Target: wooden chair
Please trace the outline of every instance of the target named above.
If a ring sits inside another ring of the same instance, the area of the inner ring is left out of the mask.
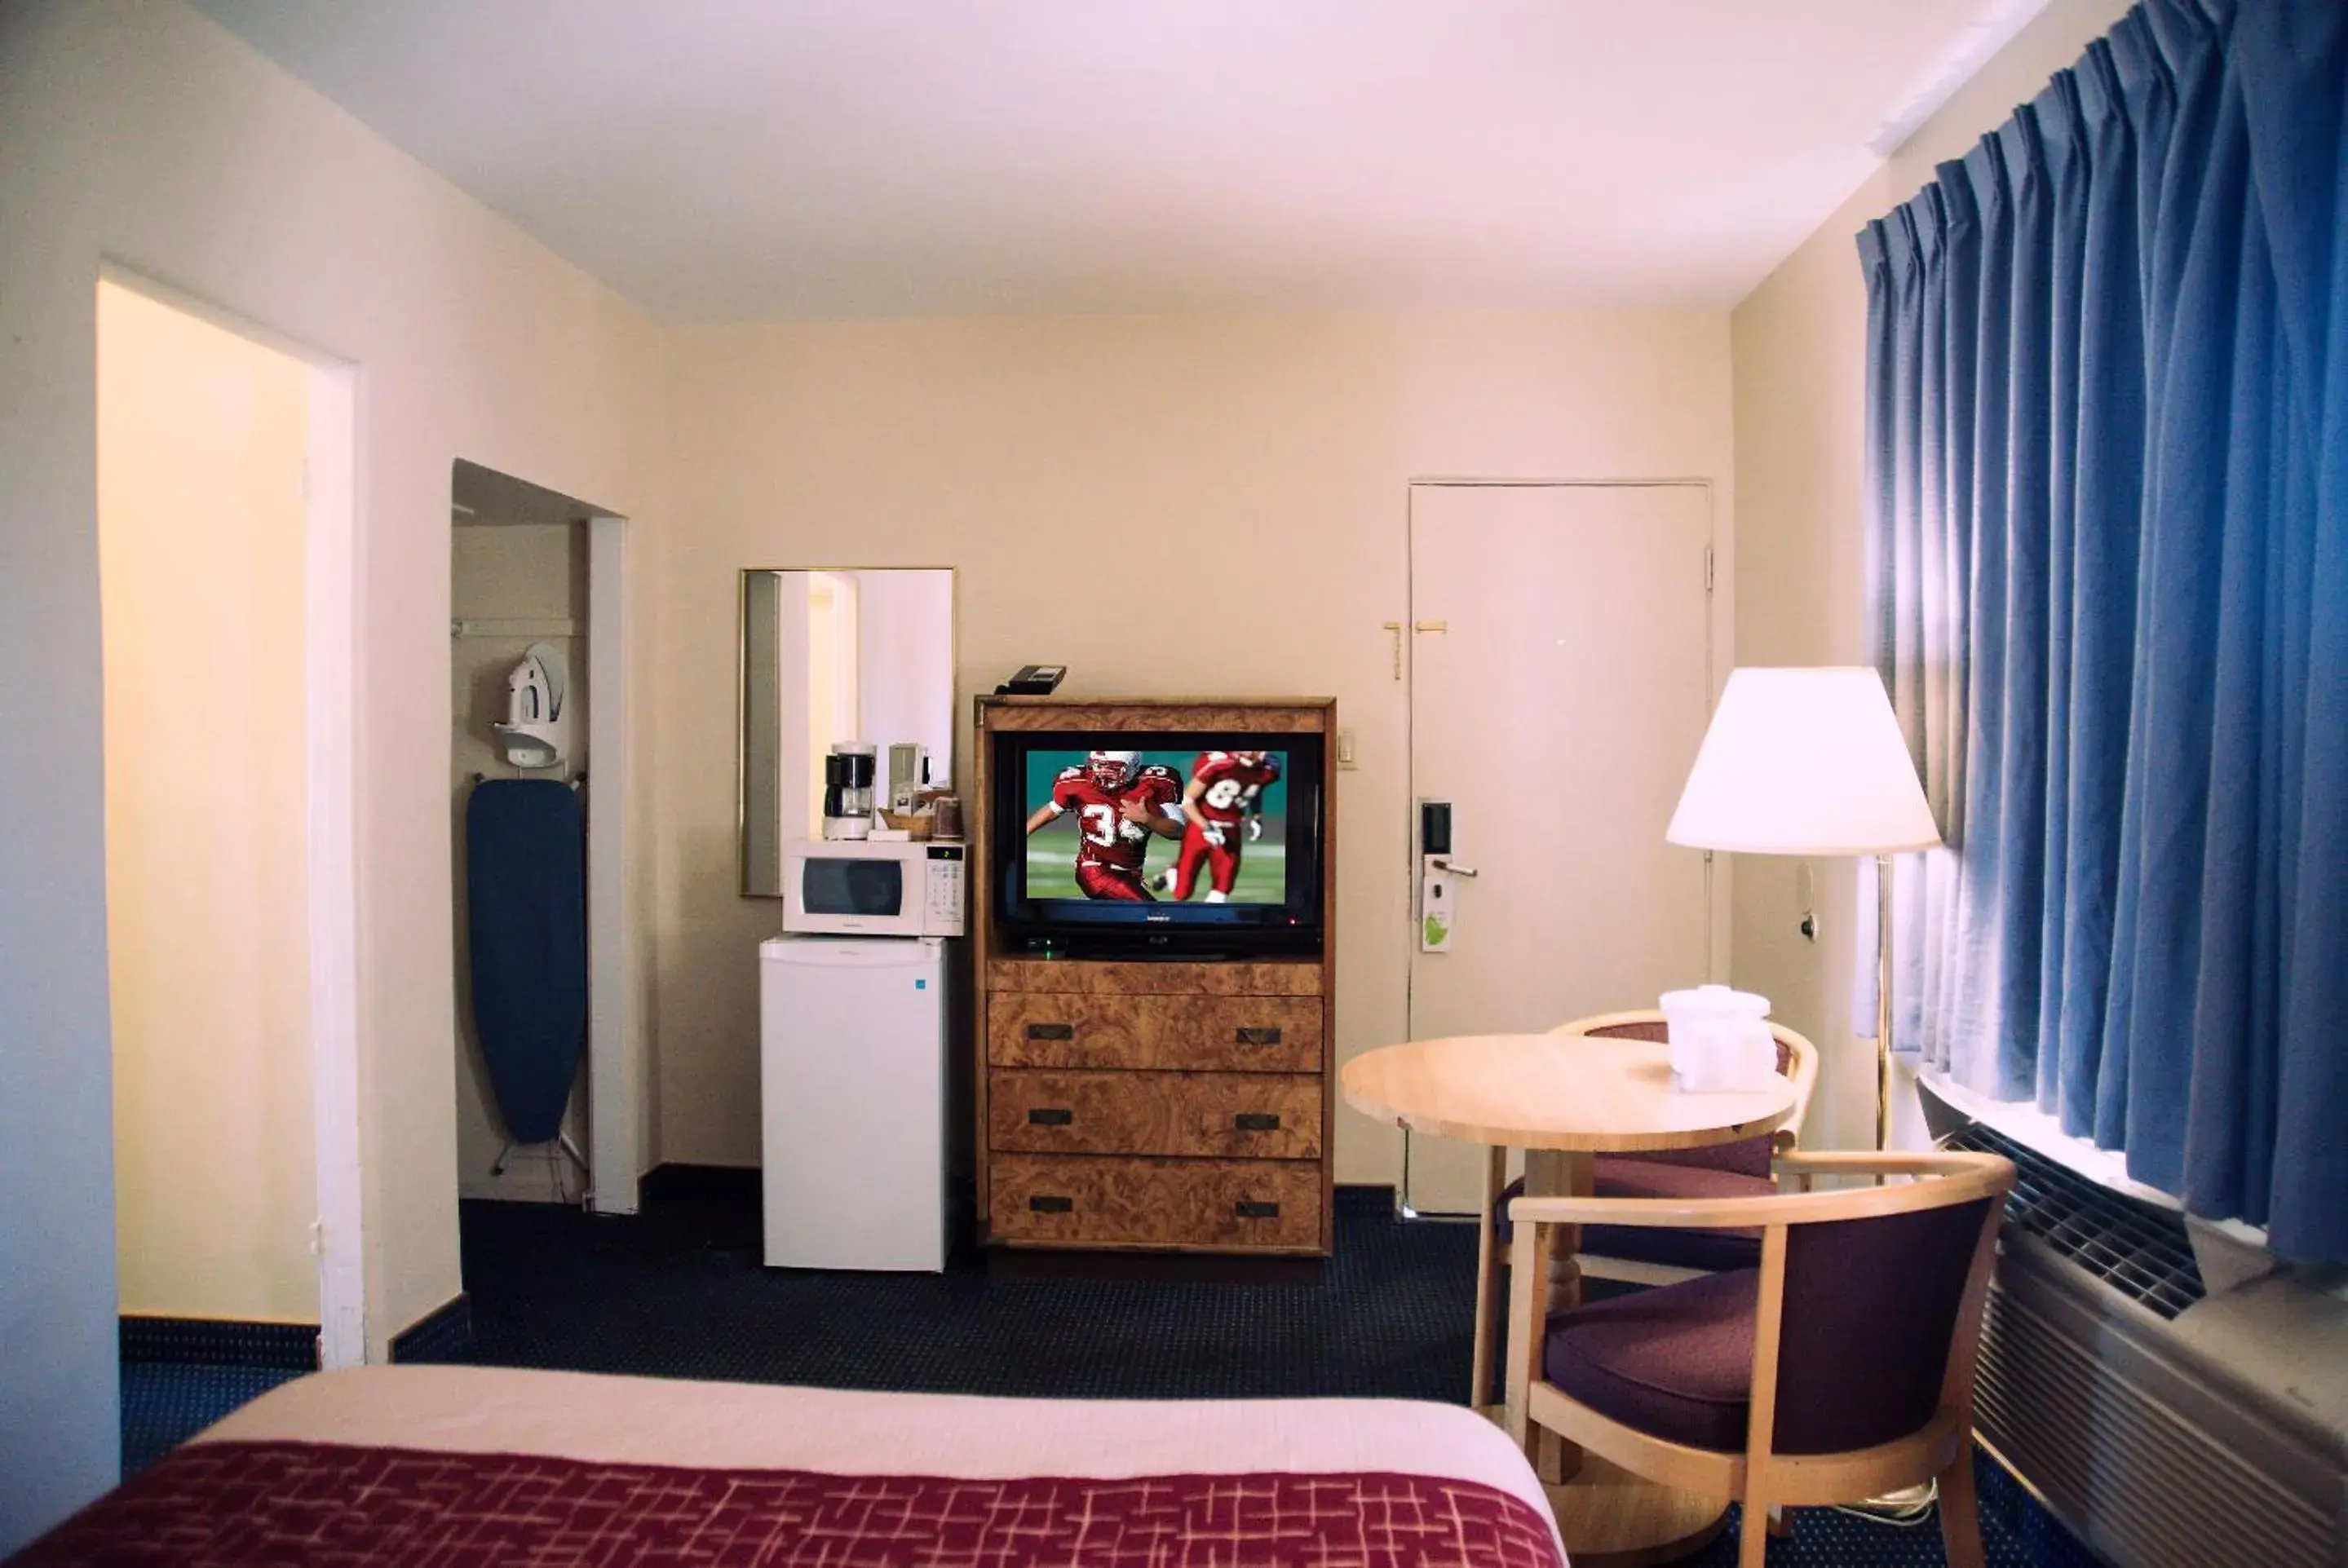
[[[1786,1125],[1772,1134],[1705,1148],[1601,1155],[1593,1163],[1595,1191],[1601,1196],[1632,1198],[1685,1198],[1766,1194],[1776,1190],[1770,1169],[1773,1158],[1796,1148],[1818,1072],[1817,1049],[1804,1035],[1774,1021],[1768,1027],[1776,1044],[1778,1071],[1792,1081],[1797,1104]],[[1604,1227],[1584,1233],[1578,1260],[1585,1276],[1650,1285],[1670,1284],[1722,1268],[1758,1266],[1758,1236]],[[1558,1026],[1552,1035],[1665,1040],[1665,1015],[1653,1009],[1596,1016]]]
[[[1553,1197],[1514,1200],[1505,1420],[1529,1454],[1538,1430],[1564,1441],[1569,1476],[1586,1450],[1662,1485],[1743,1503],[1742,1568],[1763,1564],[1769,1510],[1854,1501],[1936,1479],[1951,1568],[1982,1568],[1972,1469],[1972,1407],[1976,1351],[2003,1196],[2014,1179],[2010,1162],[1983,1154],[1849,1153],[1781,1156],[1777,1173],[1805,1187],[1813,1175],[1916,1177],[1898,1184],[1703,1201]],[[1760,1264],[1550,1314],[1550,1261],[1578,1226],[1619,1225],[1687,1229],[1759,1228]]]
[[[1818,1071],[1817,1049],[1806,1037],[1772,1022],[1780,1072],[1793,1081],[1797,1105],[1785,1127],[1771,1134],[1710,1148],[1598,1156],[1593,1163],[1594,1189],[1601,1197],[1685,1199],[1771,1194],[1776,1188],[1770,1173],[1772,1159],[1797,1147],[1796,1131],[1806,1116]],[[1758,1233],[1648,1231],[1605,1225],[1585,1231],[1576,1261],[1585,1276],[1649,1286],[1678,1283],[1718,1269],[1758,1266]],[[1505,1206],[1522,1193],[1522,1184],[1506,1177],[1506,1149],[1490,1149],[1482,1189],[1478,1300],[1487,1306],[1477,1325],[1473,1374],[1474,1400],[1488,1399],[1502,1308],[1496,1283],[1509,1242]],[[1664,1040],[1666,1016],[1656,1009],[1595,1015],[1550,1030],[1551,1035]]]

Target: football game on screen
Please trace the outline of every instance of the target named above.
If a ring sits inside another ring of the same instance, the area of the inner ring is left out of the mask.
[[[1028,898],[1280,905],[1286,898],[1286,753],[1282,752],[1038,751],[1027,753],[1025,894]]]

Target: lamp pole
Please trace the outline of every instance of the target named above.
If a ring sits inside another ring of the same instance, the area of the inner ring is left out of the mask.
[[[1891,1092],[1892,972],[1892,856],[1886,852],[1875,856],[1878,885],[1878,958],[1876,1110],[1877,1145],[1879,1152],[1889,1149],[1889,1124]]]

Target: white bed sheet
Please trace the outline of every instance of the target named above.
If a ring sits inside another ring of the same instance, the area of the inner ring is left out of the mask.
[[[603,1462],[994,1479],[1049,1475],[1101,1479],[1180,1474],[1389,1472],[1477,1481],[1528,1501],[1556,1529],[1536,1475],[1504,1432],[1466,1408],[1403,1400],[1056,1400],[871,1392],[473,1367],[371,1367],[316,1374],[280,1387],[199,1435],[201,1440],[298,1440],[469,1452],[526,1452]]]

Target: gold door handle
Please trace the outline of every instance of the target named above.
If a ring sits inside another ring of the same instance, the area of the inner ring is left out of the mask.
[[[1423,632],[1443,633],[1447,632],[1447,620],[1430,620],[1413,622],[1413,631]]]

